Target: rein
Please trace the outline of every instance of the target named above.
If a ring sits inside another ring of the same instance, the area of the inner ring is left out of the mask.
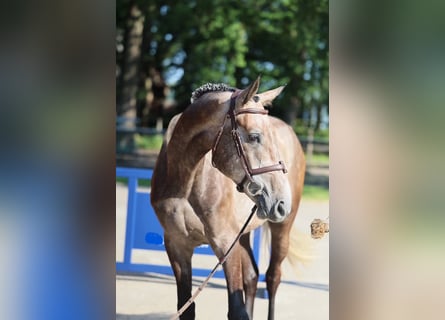
[[[231,245],[228,250],[212,270],[211,272],[198,288],[188,301],[180,308],[174,316],[169,319],[172,320],[176,320],[187,310],[197,297],[202,291],[209,281],[213,276],[217,270],[219,266],[221,266],[224,264],[236,243],[238,242],[241,236],[244,232],[247,226],[251,220],[256,211],[257,207],[258,206],[254,205],[249,216],[235,239]]]
[[[246,180],[253,182],[253,176],[275,171],[281,171],[284,173],[288,173],[283,161],[279,160],[277,164],[256,168],[252,168],[248,160],[246,153],[242,144],[242,141],[240,133],[238,129],[238,124],[235,117],[241,114],[253,114],[268,115],[268,109],[246,108],[235,112],[236,98],[240,92],[235,91],[230,98],[230,105],[229,110],[217,135],[212,150],[212,163],[214,167],[216,167],[213,158],[219,144],[225,125],[227,119],[230,119],[231,123],[231,133],[238,155],[241,159],[242,166],[246,174],[243,180],[237,185],[237,190],[243,193]]]

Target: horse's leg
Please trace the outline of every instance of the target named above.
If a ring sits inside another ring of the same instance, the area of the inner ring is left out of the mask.
[[[293,219],[291,219],[281,224],[269,224],[271,232],[271,254],[270,263],[266,275],[266,284],[269,297],[268,320],[274,320],[274,316],[275,298],[277,290],[281,280],[281,263],[287,255],[289,247],[289,233],[292,226]]]
[[[178,310],[188,301],[191,296],[192,286],[192,272],[191,259],[193,252],[193,247],[187,245],[187,241],[176,241],[165,234],[165,247],[173,270],[175,275],[177,287],[177,308]],[[182,320],[195,320],[195,303],[192,303],[188,309],[183,314],[180,318]]]
[[[226,278],[228,289],[228,301],[229,305],[228,318],[230,320],[250,320],[249,316],[246,311],[243,296],[243,292],[244,284],[243,286],[242,265],[241,259],[242,253],[242,249],[239,244],[236,244],[224,265],[224,270]]]
[[[245,307],[250,319],[253,319],[253,310],[255,297],[256,295],[258,279],[258,268],[255,260],[253,254],[250,244],[250,233],[242,235],[240,239],[240,243],[242,248],[241,253],[243,276],[243,283],[245,295]]]
[[[245,308],[243,293],[243,284],[242,265],[241,258],[243,249],[238,241],[234,246],[223,266],[227,284],[229,309],[228,312],[228,320],[250,320]],[[212,247],[217,257],[221,260],[231,245],[228,241],[224,241],[220,242],[218,238],[212,237]],[[237,238],[235,233],[232,235],[226,235],[229,240]]]

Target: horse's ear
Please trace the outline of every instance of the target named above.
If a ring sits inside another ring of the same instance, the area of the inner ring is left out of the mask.
[[[245,89],[241,91],[238,95],[236,99],[236,108],[238,108],[242,106],[248,102],[257,92],[259,88],[260,82],[260,75],[258,78]]]
[[[264,106],[268,106],[271,105],[272,101],[282,92],[285,87],[286,86],[280,86],[280,87],[270,90],[269,90],[257,95],[259,98],[259,102],[261,102]]]

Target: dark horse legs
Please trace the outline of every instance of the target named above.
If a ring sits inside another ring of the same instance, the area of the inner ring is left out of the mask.
[[[178,243],[179,241],[174,242],[166,236],[165,241],[166,250],[175,275],[177,286],[177,309],[179,310],[188,300],[191,296],[192,286],[192,272],[191,259],[193,252],[193,247],[189,248],[186,244],[187,242]],[[180,316],[180,320],[195,320],[195,302]]]
[[[243,276],[241,258],[243,254],[244,249],[237,243],[233,248],[231,253],[227,259],[223,266],[226,278],[227,283],[228,295],[228,302],[229,306],[228,317],[229,320],[250,320],[249,316],[246,311],[243,296]]]
[[[254,301],[257,289],[258,274],[258,270],[250,245],[249,234],[245,234],[240,239],[239,244],[235,245],[232,252],[224,265],[224,269],[227,281],[229,309],[228,316],[228,320],[249,320],[253,319],[253,313]],[[167,253],[175,275],[177,286],[177,308],[180,309],[188,300],[191,296],[192,290],[192,272],[191,259],[193,252],[193,248],[186,245],[187,241],[172,241],[166,234],[165,243]],[[271,224],[272,244],[271,260],[266,275],[267,288],[269,296],[269,313],[268,320],[274,320],[274,309],[276,292],[281,279],[281,264],[287,254],[289,245],[288,230],[292,224]],[[195,320],[195,302],[180,317],[181,320]]]
[[[250,233],[243,235],[240,239],[240,243],[243,249],[241,254],[243,275],[243,282],[245,297],[245,307],[250,319],[253,319],[253,310],[255,297],[256,295],[258,279],[258,268],[254,258],[252,250],[250,244]]]
[[[282,224],[270,224],[271,236],[271,254],[270,263],[266,275],[266,282],[269,299],[268,320],[274,320],[274,316],[275,298],[277,290],[281,280],[281,264],[288,252],[289,246],[289,231],[292,226],[293,219]]]
[[[255,296],[257,275],[255,267],[252,272],[252,267],[246,268],[242,265],[248,266],[248,262],[251,258],[246,248],[236,244],[224,265],[224,269],[227,281],[229,309],[228,316],[228,320],[248,320],[252,319],[246,310],[243,295],[243,289],[246,289],[246,296],[249,306],[250,314],[253,310],[253,300]],[[192,273],[191,258],[193,253],[193,249],[186,245],[187,241],[172,241],[166,234],[165,241],[166,250],[175,275],[177,286],[177,306],[178,310],[188,301],[191,296],[192,290]],[[180,316],[180,320],[195,320],[195,302]],[[244,243],[248,240],[248,236],[247,239],[242,241]],[[249,275],[249,277],[245,277],[244,274]],[[248,279],[243,282],[243,278]]]

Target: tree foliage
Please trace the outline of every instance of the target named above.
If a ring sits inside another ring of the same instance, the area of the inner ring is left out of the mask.
[[[287,84],[286,88],[273,111],[291,124],[306,111],[328,105],[328,1],[276,0],[208,1],[204,0],[172,1],[146,0],[117,0],[117,30],[116,41],[118,100],[126,83],[124,75],[126,68],[126,51],[130,42],[128,31],[132,24],[129,13],[132,7],[137,6],[144,18],[141,49],[139,60],[139,84],[137,97],[139,109],[150,108],[157,96],[163,104],[170,93],[156,93],[156,77],[163,80],[157,84],[172,93],[176,102],[177,110],[180,111],[188,105],[191,92],[205,82],[224,82],[237,87],[242,88],[258,76],[262,74],[262,86],[260,90],[266,90],[280,85]],[[154,97],[151,101],[148,96]]]

